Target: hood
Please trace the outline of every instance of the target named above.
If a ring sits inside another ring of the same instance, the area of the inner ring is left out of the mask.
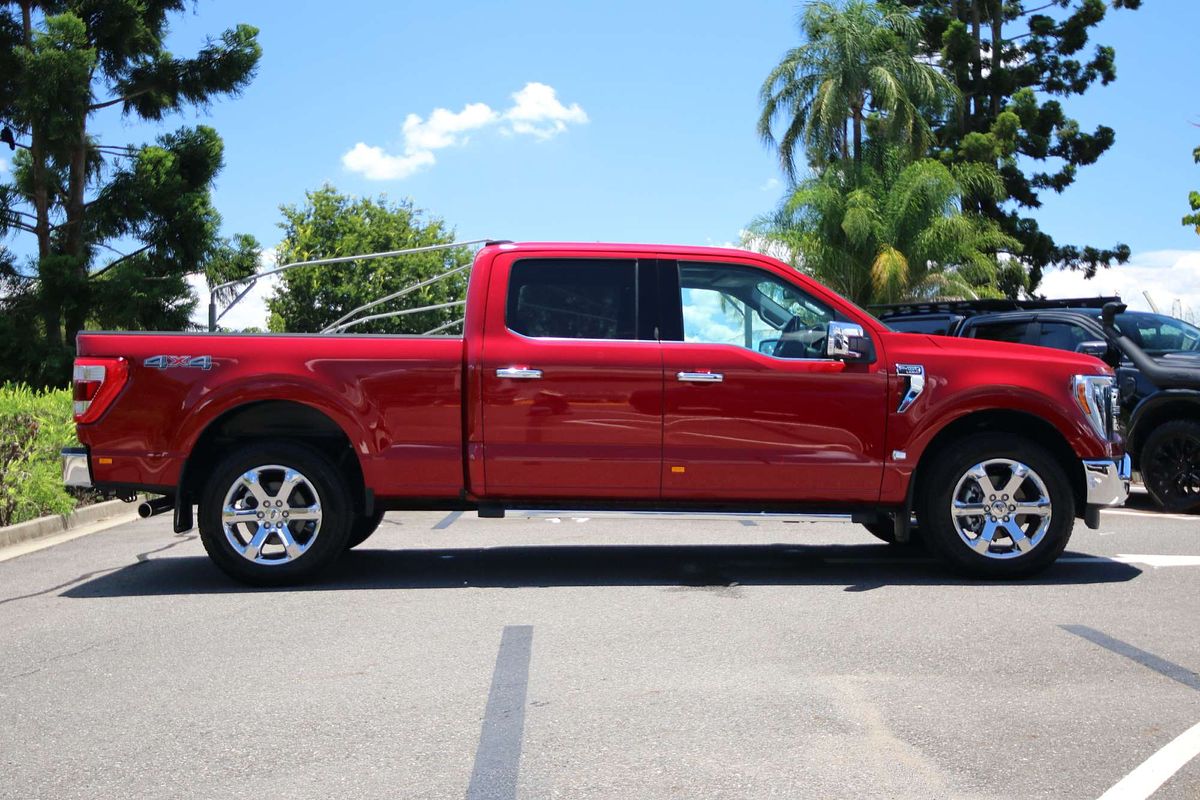
[[[1112,368],[1099,359],[1092,356],[1044,347],[979,339],[913,334],[893,333],[888,336],[902,350],[918,345],[922,349],[933,348],[944,356],[958,356],[973,360],[1005,361],[1044,368],[1050,367],[1082,374],[1114,374]]]

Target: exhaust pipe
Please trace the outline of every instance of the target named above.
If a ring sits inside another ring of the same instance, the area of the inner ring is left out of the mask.
[[[139,517],[146,519],[174,508],[174,497],[162,496],[141,502],[137,509]]]
[[[1194,388],[1200,381],[1200,369],[1166,365],[1151,358],[1137,345],[1115,327],[1115,315],[1127,310],[1125,304],[1110,302],[1103,307],[1102,320],[1105,330],[1114,340],[1118,347],[1148,379],[1160,389],[1183,388]]]

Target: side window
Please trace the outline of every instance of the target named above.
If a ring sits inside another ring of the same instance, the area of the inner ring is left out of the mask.
[[[506,320],[509,329],[524,336],[585,339],[637,339],[637,266],[634,260],[568,260],[526,259],[513,264],[509,281]]]
[[[780,358],[824,358],[823,344],[827,323],[838,318],[833,310],[795,286],[768,272],[750,267],[704,262],[680,262],[679,267],[684,341],[736,345]]]
[[[980,324],[971,328],[968,334],[969,338],[985,339],[989,340],[1014,343],[1026,343],[1026,333],[1031,321],[1012,321]]]
[[[1036,343],[1041,346],[1070,351],[1074,351],[1077,345],[1090,339],[1098,339],[1098,337],[1089,337],[1087,331],[1080,326],[1062,322],[1042,322],[1040,335]]]

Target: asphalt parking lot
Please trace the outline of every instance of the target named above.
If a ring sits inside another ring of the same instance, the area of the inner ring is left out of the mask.
[[[232,583],[209,564],[194,533],[176,537],[166,516],[135,522],[0,562],[0,798],[196,797],[201,798],[1098,798],[1121,781],[1132,797],[1200,798],[1200,757],[1189,760],[1158,788],[1129,774],[1200,721],[1200,519],[1149,514],[1134,508],[1106,514],[1100,533],[1078,526],[1065,558],[1042,577],[1019,583],[980,583],[953,578],[918,549],[888,547],[851,524],[748,520],[635,520],[592,517],[480,520],[472,514],[390,513],[379,532],[317,584],[294,590],[250,590]]]

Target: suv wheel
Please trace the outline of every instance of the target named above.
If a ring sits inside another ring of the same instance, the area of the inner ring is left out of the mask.
[[[289,443],[256,443],[237,450],[223,460],[213,472],[203,492],[199,506],[199,531],[204,547],[216,565],[235,579],[253,585],[282,585],[305,581],[334,561],[345,548],[352,518],[350,497],[342,477],[323,455],[307,447]]]
[[[1152,431],[1142,449],[1139,464],[1146,487],[1153,498],[1164,510],[1172,512],[1191,512],[1200,510],[1200,423],[1188,420],[1175,420],[1164,424]]]
[[[956,442],[940,453],[923,483],[919,517],[925,541],[956,571],[979,577],[1015,577],[1033,574],[1048,567],[1064,550],[1074,525],[1074,497],[1067,475],[1050,453],[1038,445],[1009,435],[979,434]]]

